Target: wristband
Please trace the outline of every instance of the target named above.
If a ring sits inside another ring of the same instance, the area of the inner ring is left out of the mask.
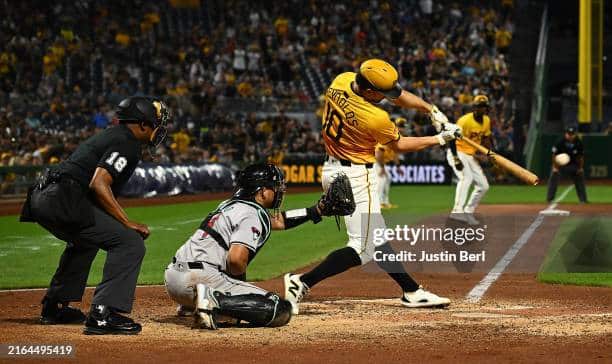
[[[319,215],[316,205],[308,208],[297,209],[285,211],[281,214],[283,214],[285,229],[289,229],[300,225],[308,221],[311,221],[316,224],[323,220],[320,214]]]

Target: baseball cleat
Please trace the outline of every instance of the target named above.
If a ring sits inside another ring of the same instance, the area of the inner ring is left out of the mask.
[[[460,212],[451,212],[449,216],[449,219],[464,223],[467,223],[466,213]]]
[[[195,290],[195,298],[194,323],[192,328],[200,329],[204,328],[216,331],[217,327],[214,310],[220,306],[213,294],[214,291],[210,288],[203,284],[197,284]]]
[[[404,292],[401,301],[402,305],[412,308],[442,308],[448,306],[450,303],[450,299],[443,297],[438,296],[430,292],[425,290],[421,286],[417,291],[413,292]]]
[[[116,312],[107,306],[101,305],[93,305],[88,316],[83,333],[87,335],[105,335],[109,334],[116,335],[135,335],[141,332],[142,326],[131,319]]]
[[[472,213],[464,213],[465,216],[467,224],[470,225],[474,226],[476,225],[480,225],[480,221],[476,219]]]
[[[86,317],[79,309],[71,307],[67,304],[49,300],[45,298],[43,301],[42,309],[40,319],[40,323],[44,325],[69,324],[82,324],[86,321]]]
[[[177,316],[182,317],[192,316],[194,313],[194,309],[195,308],[182,305],[178,304],[180,305],[177,305],[176,312]]]
[[[299,274],[295,274],[287,273],[284,277],[285,295],[285,299],[291,303],[292,309],[292,315],[299,315],[299,303],[306,294],[308,293],[309,289],[306,284],[303,283],[300,278],[303,275]]]

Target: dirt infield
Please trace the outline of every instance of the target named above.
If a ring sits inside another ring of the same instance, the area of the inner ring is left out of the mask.
[[[362,362],[429,361],[514,362],[604,362],[612,360],[612,288],[551,285],[536,282],[534,273],[504,273],[492,286],[478,303],[469,303],[464,297],[487,273],[440,273],[418,272],[413,275],[430,290],[450,297],[454,301],[447,310],[409,310],[398,304],[399,289],[386,275],[373,269],[357,268],[316,285],[303,304],[301,314],[293,318],[289,325],[281,328],[223,328],[215,332],[190,330],[190,318],[176,318],[173,305],[162,287],[138,287],[133,317],[145,324],[143,332],[137,337],[92,337],[81,335],[81,326],[41,326],[37,324],[40,300],[45,291],[0,292],[0,343],[72,344],[76,346],[76,356],[79,360],[97,362],[116,360],[135,362],[168,361],[193,362]],[[536,254],[541,259],[549,242],[543,240],[549,229],[556,229],[555,223],[552,219],[533,235],[527,246],[537,244],[537,249],[530,249],[529,260]],[[609,211],[611,206],[565,205],[560,207],[579,214]],[[505,210],[515,213],[520,206],[514,205],[512,209],[502,206],[484,206],[483,215],[503,215]],[[267,289],[280,292],[283,284],[279,278],[259,283]],[[521,250],[510,266],[521,266],[523,259]],[[88,307],[93,291],[88,290],[82,307]],[[521,210],[526,213],[538,211],[541,206],[528,206]],[[507,247],[498,247],[500,257]],[[514,243],[514,237],[507,245]]]

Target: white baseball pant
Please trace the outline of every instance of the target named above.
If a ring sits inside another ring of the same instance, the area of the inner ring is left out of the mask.
[[[165,271],[165,283],[166,289],[170,297],[177,303],[186,307],[193,307],[194,300],[195,296],[194,289],[197,284],[203,284],[217,291],[227,294],[233,295],[256,294],[266,295],[268,291],[248,283],[230,277],[213,266],[203,263],[202,269],[190,269],[186,262],[178,262],[169,264]]]
[[[457,154],[463,165],[463,171],[458,171],[455,167],[452,153],[449,147],[447,150],[447,160],[449,164],[453,169],[458,181],[456,188],[454,205],[452,213],[473,213],[481,200],[489,188],[489,184],[479,163],[474,157],[463,152],[457,151]],[[474,188],[466,205],[466,202],[472,184],[474,184]]]
[[[380,199],[380,204],[390,204],[389,198],[389,194],[391,182],[390,175],[386,172],[381,175],[381,173],[385,167],[377,162],[374,166],[376,177],[378,178],[377,185],[378,194]]]
[[[385,229],[386,225],[380,209],[380,201],[377,189],[378,181],[374,168],[368,168],[364,165],[360,165],[354,164],[350,166],[342,166],[339,161],[329,156],[328,159],[324,164],[322,171],[322,186],[325,192],[339,171],[346,174],[350,181],[356,205],[356,211],[351,215],[344,217],[347,230],[348,240],[347,245],[355,250],[361,259],[362,265],[373,259],[375,245],[373,238],[373,233],[375,229]]]

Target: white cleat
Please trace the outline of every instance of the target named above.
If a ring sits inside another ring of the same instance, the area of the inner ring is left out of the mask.
[[[184,306],[179,304],[178,306],[177,304],[176,312],[177,316],[181,317],[185,317],[192,316],[194,313],[194,308],[192,307]]]
[[[445,307],[449,305],[451,301],[447,298],[438,296],[430,292],[425,290],[421,286],[417,291],[413,292],[404,292],[401,301],[402,305],[412,308],[441,308]]]
[[[449,220],[450,219],[464,223],[467,223],[466,213],[460,212],[451,212],[449,216]]]
[[[197,284],[195,290],[195,300],[194,321],[192,328],[200,329],[204,328],[212,330],[216,330],[217,328],[215,317],[214,309],[218,308],[219,306],[217,301],[213,294],[214,291],[210,288],[203,284]]]
[[[299,303],[306,294],[308,293],[309,289],[306,284],[305,284],[300,280],[301,274],[295,274],[287,273],[284,277],[285,295],[285,299],[291,303],[292,309],[292,315],[299,315]]]
[[[480,225],[480,221],[476,219],[472,213],[465,213],[464,216],[465,214],[466,221],[468,224],[473,226]]]

